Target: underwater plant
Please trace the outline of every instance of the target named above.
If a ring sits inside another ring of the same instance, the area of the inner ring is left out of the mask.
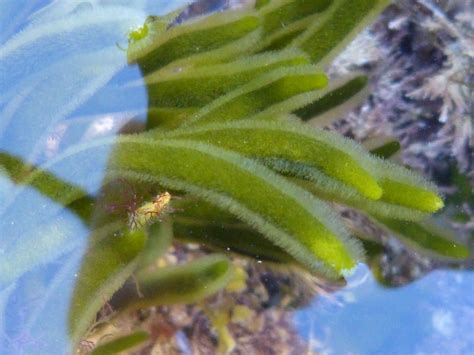
[[[380,147],[371,154],[361,144],[319,127],[330,121],[334,110],[348,103],[367,89],[367,77],[357,75],[332,83],[322,70],[350,40],[373,20],[390,2],[383,0],[273,0],[256,2],[255,6],[198,17],[182,23],[174,22],[180,11],[164,16],[150,16],[142,26],[129,34],[128,63],[139,67],[146,85],[148,106],[145,131],[75,145],[42,166],[35,167],[10,153],[0,153],[2,170],[12,183],[31,187],[73,213],[91,229],[88,244],[76,282],[69,313],[69,333],[75,347],[95,326],[98,312],[108,303],[118,312],[162,304],[193,303],[225,287],[233,279],[233,265],[226,256],[219,254],[207,256],[179,266],[155,267],[172,242],[196,242],[215,250],[291,265],[333,280],[342,278],[364,259],[364,246],[331,206],[340,205],[357,210],[410,246],[428,254],[455,260],[468,257],[468,249],[447,231],[431,228],[430,215],[443,208],[443,201],[436,187],[416,173],[389,161],[386,146]],[[98,156],[107,156],[106,176],[101,178],[101,191],[93,194],[54,175],[54,171],[72,170],[77,182],[97,178],[93,173]],[[119,181],[132,185],[134,202],[125,208],[109,209],[124,196]],[[20,265],[13,257],[2,264],[1,273],[15,279],[14,272],[23,273],[32,266]],[[60,218],[52,213],[50,221],[42,227],[44,235],[61,232]],[[40,261],[46,249],[39,248],[37,256],[29,254],[29,264]],[[143,83],[130,82],[126,89],[133,91]],[[13,200],[21,198],[22,190]],[[174,210],[165,211],[169,204]]]

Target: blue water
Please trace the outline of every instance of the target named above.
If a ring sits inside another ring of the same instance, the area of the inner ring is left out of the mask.
[[[1,0],[0,6],[0,151],[34,164],[49,162],[68,147],[91,138],[113,137],[122,124],[123,111],[134,111],[139,121],[147,106],[146,93],[142,85],[129,93],[121,84],[126,80],[140,79],[138,68],[127,66],[125,52],[119,47],[127,41],[127,33],[144,22],[148,14],[164,14],[181,6],[187,1],[120,1],[98,0],[88,1],[66,0],[57,1]],[[30,187],[15,185],[1,173],[0,178],[0,306],[0,354],[61,354],[69,351],[67,316],[72,291],[86,246],[89,230],[78,217]],[[95,150],[93,165],[87,166],[81,154],[64,164],[56,162],[50,169],[56,176],[85,190],[93,196],[100,187],[110,148]],[[134,105],[124,107],[124,97]]]
[[[440,270],[434,271],[410,284],[397,288],[384,288],[373,279],[370,272],[365,266],[361,265],[355,277],[349,283],[347,287],[328,296],[316,299],[309,308],[297,312],[295,318],[300,332],[306,339],[314,341],[316,350],[331,354],[437,354],[468,354],[474,352],[474,340],[471,333],[474,328],[474,273],[470,271],[458,271]]]

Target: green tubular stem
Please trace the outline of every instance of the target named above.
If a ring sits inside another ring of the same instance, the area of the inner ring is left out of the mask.
[[[303,120],[307,121],[326,112],[336,108],[338,109],[344,109],[340,106],[346,106],[345,103],[352,103],[353,99],[358,97],[368,85],[368,78],[362,75],[358,75],[352,78],[340,80],[330,84],[324,91],[321,98],[304,107],[297,110],[294,113]],[[366,98],[366,93],[362,96]],[[357,102],[361,102],[360,98]],[[315,119],[319,122],[318,118]]]
[[[378,159],[375,168],[375,173],[378,181],[383,190],[381,200],[390,203],[410,208],[417,209],[424,212],[431,213],[438,211],[445,205],[437,190],[436,186],[430,183],[417,174],[407,169],[386,160]]]
[[[255,51],[260,52],[281,50],[289,46],[289,45],[295,38],[303,33],[310,24],[314,23],[323,14],[316,14],[304,18],[294,22],[287,26],[286,26],[267,35],[262,40],[255,48]]]
[[[148,131],[149,130],[154,128],[158,128],[168,130],[177,128],[189,120],[199,109],[197,108],[186,108],[164,107],[149,107],[147,115],[147,123],[146,127]]]
[[[0,152],[0,165],[8,175],[12,181],[20,185],[32,171],[37,170],[32,166],[26,163],[21,159],[17,157],[10,154],[4,152]]]
[[[157,222],[148,227],[148,238],[139,262],[138,268],[141,269],[149,266],[154,264],[161,256],[165,254],[168,249],[171,245],[173,240],[173,225],[171,221],[167,218],[161,222]]]
[[[0,152],[0,166],[3,167],[11,179],[18,184],[26,185],[30,185],[49,198],[54,201],[64,205],[83,197],[87,197],[87,193],[80,188],[61,180],[50,172],[23,162],[21,159],[8,154]],[[92,200],[92,196],[87,198]]]
[[[106,301],[118,290],[134,271],[138,263],[138,257],[146,244],[146,234],[139,230],[119,236],[109,235],[105,238],[101,237],[98,241],[93,241],[90,246],[89,251],[85,254],[79,274],[76,281],[69,312],[69,332],[72,342],[76,344],[94,321],[96,314]]]
[[[143,39],[131,44],[128,51],[128,59],[129,63],[138,63],[142,71],[145,75],[164,67],[174,61],[197,54],[214,50],[219,48],[244,37],[256,29],[260,25],[258,17],[240,12],[226,12],[212,15],[205,17],[205,21],[195,20],[172,28],[163,33],[161,29],[155,32],[153,28],[153,23],[148,24],[150,29],[148,35]]]
[[[385,218],[389,218],[418,221],[426,218],[429,214],[415,209],[387,203],[379,200],[372,200],[365,197],[356,190],[332,178],[309,166],[279,159],[259,159],[262,163],[283,175],[291,179],[295,183],[309,191],[319,198],[361,210],[373,215]]]
[[[87,192],[78,187],[66,182],[49,172],[26,163],[19,158],[6,153],[0,152],[0,167],[4,168],[8,175],[15,183],[30,186],[34,188],[40,193],[54,201],[68,208],[81,218],[87,224],[89,224],[92,213],[93,206],[95,201],[93,197],[88,195]]]
[[[255,259],[281,263],[296,263],[295,259],[285,252],[279,247],[272,243],[227,212],[209,204],[195,199],[186,200],[186,198],[174,204],[181,210],[173,214],[173,225],[176,238],[184,242],[192,242],[201,244],[211,249],[225,252],[229,252],[251,257]]]
[[[198,221],[187,218],[175,218],[174,223],[174,229],[177,239],[184,242],[193,242],[218,251],[229,253],[236,253],[253,259],[281,263],[296,263],[293,257],[283,251],[283,250],[243,224],[226,225],[224,224],[210,224],[206,221]]]
[[[399,220],[414,221],[419,221],[429,216],[429,214],[415,209],[406,207],[377,200],[376,201],[365,198],[352,189],[346,187],[341,184],[326,177],[317,179],[318,183],[311,181],[296,181],[294,182],[303,187],[321,199],[343,205],[360,210],[375,216],[388,217]],[[329,189],[325,186],[319,185],[319,181],[325,181],[333,184]]]
[[[226,286],[231,279],[233,274],[233,267],[229,259],[222,255],[216,254],[198,259],[187,264],[162,268],[154,270],[143,270],[135,275],[136,282],[139,286],[139,293],[135,283],[131,280],[121,289],[114,295],[110,302],[113,308],[119,310],[128,310],[139,309],[153,306],[194,303],[213,294]]]
[[[430,190],[388,179],[381,179],[379,182],[383,190],[382,200],[387,202],[417,209],[430,213],[433,213],[444,207],[444,202],[435,191]]]
[[[263,166],[232,152],[196,142],[166,139],[157,140],[138,135],[125,137],[118,139],[105,139],[72,148],[56,158],[52,165],[76,166],[75,161],[81,158],[81,164],[88,166],[94,161],[96,152],[108,151],[111,146],[117,146],[110,162],[109,174],[117,173],[127,179],[157,183],[166,188],[189,193],[230,212],[290,254],[309,270],[322,273],[334,278],[340,277],[342,273],[353,268],[364,256],[356,240],[351,239],[336,215],[322,202],[312,197],[304,190],[292,184]]]
[[[466,259],[469,255],[469,249],[457,241],[454,232],[442,226],[437,225],[433,220],[427,220],[428,214],[418,210],[380,201],[372,201],[364,198],[350,189],[309,168],[296,167],[294,164],[286,163],[281,162],[273,162],[273,167],[285,175],[289,174],[307,180],[292,180],[307,189],[320,198],[343,204],[365,212],[372,217],[386,229],[395,234],[399,239],[410,247],[420,251],[433,257],[451,260]]]
[[[241,224],[241,222],[236,219],[234,215],[227,211],[219,208],[211,204],[193,197],[185,197],[182,199],[177,201],[172,205],[179,210],[173,214],[176,218],[195,221],[207,221],[207,223],[229,225]]]
[[[165,186],[187,192],[231,212],[244,222],[253,227],[279,246],[283,248],[310,270],[324,272],[329,276],[340,274],[344,270],[350,270],[361,257],[357,243],[353,244],[354,240],[347,238],[347,234],[342,225],[337,222],[338,218],[320,201],[311,198],[308,194],[262,166],[231,152],[198,143],[166,139],[162,141],[132,138],[122,140],[113,157],[111,169],[121,169],[117,172],[132,179],[127,171],[134,172],[136,178],[156,180]],[[143,159],[130,159],[131,155]]]
[[[261,40],[262,33],[260,27],[257,27],[257,29],[237,40],[230,42],[215,49],[194,54],[175,61],[157,71],[153,71],[153,74],[159,75],[166,74],[166,75],[170,72],[178,72],[182,70],[186,70],[192,68],[197,68],[201,66],[206,66],[233,60],[240,57],[254,53],[256,44]]]
[[[324,66],[341,50],[366,26],[389,4],[389,0],[334,0],[329,7],[324,13],[320,20],[311,26],[291,43],[291,46],[301,48],[310,55],[313,63],[317,63],[320,66]]]
[[[378,157],[382,159],[389,159],[393,157],[400,151],[401,147],[400,143],[395,139],[387,137],[383,137],[380,140],[378,136],[375,140],[364,141],[363,143],[366,148],[369,149],[371,154]]]
[[[256,0],[255,4],[255,8],[258,9],[259,9],[267,5],[272,1],[270,0]]]
[[[115,338],[106,342],[107,343],[100,344],[92,351],[91,355],[112,355],[121,354],[125,351],[130,351],[148,341],[150,337],[148,333],[144,331],[137,331],[129,334]]]
[[[266,73],[281,67],[289,67],[309,64],[309,59],[300,51],[291,50],[283,52],[262,54],[244,58],[229,63],[212,65],[189,69],[176,73],[155,75],[151,75],[145,78],[147,85],[150,106],[169,107],[182,107],[203,106],[248,82],[262,74]]]
[[[220,122],[225,121],[236,120],[259,114],[267,108],[301,94],[324,88],[327,84],[327,77],[321,72],[316,70],[312,67],[301,66],[294,68],[282,68],[262,76],[218,99],[203,108],[197,113],[193,117],[189,123],[190,125],[199,124],[216,121]]]
[[[386,218],[377,218],[376,220],[379,224],[390,232],[394,233],[396,237],[411,248],[436,259],[449,260],[464,260],[470,257],[470,253],[469,248],[465,245],[456,240],[456,236],[453,231],[436,223],[433,218],[420,222],[402,221]]]
[[[308,127],[304,125],[290,124],[281,122],[241,121],[228,123],[202,126],[170,132],[167,136],[202,141],[238,152],[244,155],[255,158],[279,158],[301,163],[321,169],[328,175],[353,187],[366,197],[373,199],[377,199],[381,196],[382,192],[370,170],[371,160],[361,147],[356,144],[333,133]],[[155,136],[160,136],[158,131]]]
[[[266,6],[260,10],[260,14],[263,18],[263,25],[265,36],[281,28],[289,25],[294,22],[312,14],[322,12],[328,7],[332,0],[277,0]]]

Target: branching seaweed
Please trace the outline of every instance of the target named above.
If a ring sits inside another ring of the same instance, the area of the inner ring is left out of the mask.
[[[27,196],[26,187],[32,187],[50,199],[74,212],[92,231],[72,299],[69,317],[69,333],[76,346],[95,321],[98,312],[109,300],[114,310],[123,311],[156,305],[194,302],[215,293],[230,281],[233,269],[230,260],[222,255],[211,255],[187,264],[156,269],[154,263],[166,251],[172,240],[197,242],[214,250],[227,251],[279,263],[290,263],[333,279],[341,278],[364,259],[363,244],[353,237],[331,205],[338,204],[359,210],[392,232],[405,243],[443,258],[460,259],[468,257],[468,250],[447,231],[432,228],[425,218],[443,207],[443,201],[436,187],[415,173],[384,159],[398,148],[388,145],[369,153],[360,144],[323,129],[314,128],[307,121],[326,122],[333,112],[360,99],[367,92],[367,77],[358,74],[330,84],[323,68],[352,38],[385,8],[387,0],[258,0],[255,8],[213,14],[170,26],[177,13],[162,17],[150,16],[142,27],[129,33],[128,64],[138,64],[146,85],[149,103],[146,131],[113,139],[97,140],[72,147],[43,166],[35,167],[8,153],[0,153],[0,173],[25,188],[14,195],[3,209]],[[52,173],[60,167],[75,171],[78,182],[90,180],[97,152],[110,152],[102,193],[93,196],[80,187],[63,181]],[[143,191],[152,186],[154,193],[142,193],[141,200],[121,211],[110,213],[102,206],[120,198],[120,191],[112,188],[118,178]],[[14,263],[14,253],[0,262],[1,275],[28,272],[27,262]],[[105,344],[94,353],[141,343],[147,336],[137,334]],[[174,194],[189,196],[193,201],[170,201]],[[172,213],[163,212],[168,204],[179,207]],[[49,223],[58,223],[57,216],[51,212]],[[128,89],[139,87],[142,83],[129,83]]]

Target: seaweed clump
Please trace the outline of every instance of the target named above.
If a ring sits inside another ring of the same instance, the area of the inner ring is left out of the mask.
[[[31,167],[10,156],[2,156],[7,172],[20,183],[32,186],[77,214],[93,230],[74,291],[69,317],[69,334],[77,347],[92,328],[96,335],[111,315],[97,318],[106,303],[119,313],[149,307],[198,302],[232,284],[239,275],[226,255],[211,255],[176,266],[166,262],[165,253],[172,245],[197,243],[224,253],[232,253],[280,264],[339,282],[372,252],[359,229],[346,224],[333,205],[339,205],[357,210],[381,228],[394,234],[404,243],[422,252],[451,260],[465,259],[469,250],[448,231],[433,228],[430,216],[445,205],[436,186],[415,172],[389,161],[393,149],[386,145],[377,146],[373,155],[359,143],[321,128],[335,117],[334,112],[357,101],[367,89],[367,77],[357,74],[332,83],[323,69],[344,47],[389,4],[384,0],[323,0],[317,1],[275,0],[257,2],[255,6],[212,14],[181,22],[177,21],[178,12],[162,17],[149,17],[143,27],[131,33],[127,55],[130,65],[139,65],[147,90],[149,106],[145,131],[112,139],[102,139],[75,146],[56,158],[48,168],[64,168],[80,162],[79,178],[87,179],[88,167],[94,167],[95,154],[112,149],[102,192],[96,198],[77,187],[63,183],[49,172]],[[216,314],[202,306],[220,339],[221,350],[231,351],[233,344],[226,325],[234,312]],[[134,206],[113,210],[105,208],[121,198],[120,181],[127,181],[133,192]],[[147,214],[154,205],[154,196],[181,197],[169,203],[175,212]],[[236,323],[245,320],[246,306],[242,304],[235,316]],[[271,307],[272,297],[264,301]]]

